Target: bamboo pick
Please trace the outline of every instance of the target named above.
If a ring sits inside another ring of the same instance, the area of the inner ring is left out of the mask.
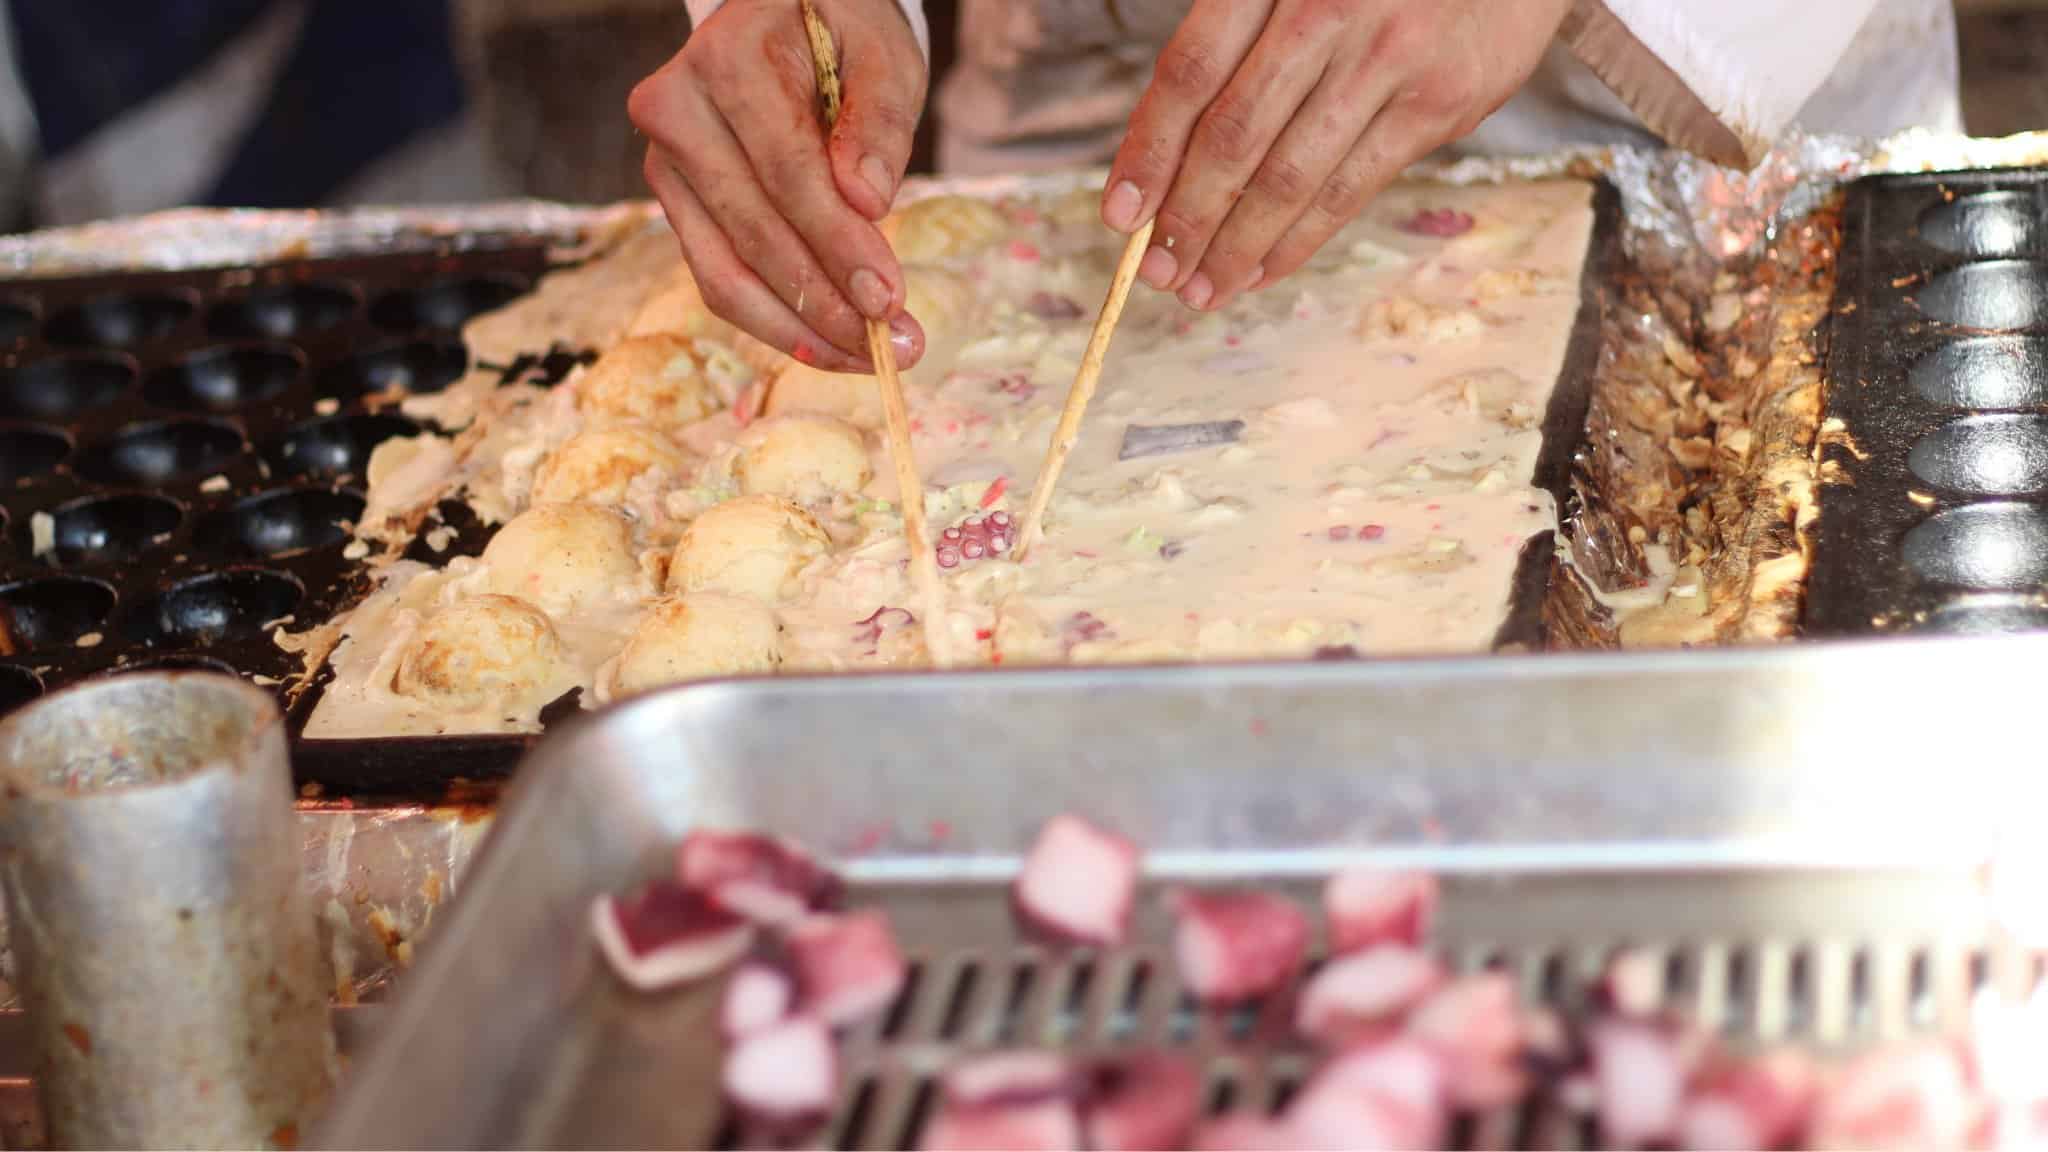
[[[924,507],[924,486],[914,458],[908,409],[887,322],[871,319],[866,322],[869,348],[884,408],[887,442],[898,484],[912,580],[920,592],[923,630],[928,651],[935,666],[943,668],[951,664],[950,647],[945,632],[944,599]],[[836,46],[812,0],[800,0],[827,129],[836,124],[842,103]]]
[[[1046,456],[1035,484],[1012,557],[1020,563],[1043,533],[1042,521],[1067,459],[1077,441],[1081,422],[1096,390],[1113,335],[1134,284],[1139,267],[1153,233],[1154,221],[1148,221],[1130,236],[1120,260]]]

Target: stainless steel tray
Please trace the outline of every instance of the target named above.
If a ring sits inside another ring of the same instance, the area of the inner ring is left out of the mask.
[[[766,828],[839,855],[861,901],[889,908],[918,976],[890,1016],[848,1040],[845,1103],[826,1142],[867,1148],[911,1145],[930,1074],[955,1050],[1003,1044],[1097,1047],[1139,1042],[1190,1045],[1205,1061],[1218,1097],[1271,1101],[1287,1094],[1301,1064],[1280,1035],[1278,1008],[1220,1021],[1187,1012],[1162,947],[1160,910],[1148,900],[1135,947],[1118,955],[1050,954],[1012,935],[1003,886],[1039,823],[1064,810],[1087,814],[1146,844],[1151,882],[1239,879],[1302,886],[1350,862],[1429,867],[1447,877],[1438,944],[1460,964],[1506,963],[1534,996],[1560,998],[1623,942],[1667,950],[1672,997],[1739,1037],[1799,1036],[1830,1046],[1959,1022],[1989,970],[1973,869],[2001,837],[2037,821],[2047,784],[2032,722],[2048,636],[1846,644],[1750,651],[703,684],[639,700],[571,726],[530,757],[451,912],[436,927],[373,1048],[359,1060],[317,1141],[330,1147],[711,1146],[722,1140],[714,985],[653,999],[628,995],[603,967],[584,934],[588,899],[645,875],[692,825]],[[1475,1145],[1572,1144],[1583,1135],[1573,1116],[1482,1117],[1468,1134]]]

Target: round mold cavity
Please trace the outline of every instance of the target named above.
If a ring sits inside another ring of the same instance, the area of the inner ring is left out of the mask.
[[[56,468],[71,451],[71,440],[64,431],[52,427],[30,424],[0,425],[0,484],[13,484],[25,479],[46,473]]]
[[[6,613],[12,636],[19,647],[32,651],[69,647],[82,637],[100,630],[113,611],[117,598],[114,588],[101,581],[77,576],[48,576],[0,585],[0,609]]]
[[[1965,506],[1937,514],[1911,529],[1904,539],[1903,550],[1906,567],[1921,580],[1940,585],[1992,590],[2029,588],[2048,582],[2048,509],[2028,504],[1999,502]]]
[[[235,568],[191,578],[170,588],[144,609],[130,625],[137,639],[150,643],[167,642],[205,646],[224,641],[261,637],[279,620],[291,614],[305,595],[301,582],[287,574],[258,568]]]
[[[438,280],[418,289],[394,292],[379,299],[372,307],[371,318],[379,327],[394,331],[437,330],[454,332],[476,316],[495,310],[526,294],[530,289],[529,281],[511,276],[471,276]]]
[[[208,329],[218,338],[244,340],[260,339],[279,340],[328,330],[348,320],[359,306],[360,298],[354,290],[340,283],[300,282],[261,287],[215,306],[208,316]]]
[[[79,353],[41,358],[0,372],[0,417],[11,419],[63,421],[112,402],[133,383],[139,371],[132,360],[123,355],[99,353]]]
[[[1917,478],[1942,489],[1971,496],[2017,496],[2048,490],[2048,415],[2001,414],[1960,418],[1930,433],[1913,446],[1908,457],[1909,468]]]
[[[2039,250],[2043,225],[2032,195],[2015,191],[1996,191],[1967,196],[1932,207],[1921,215],[1918,231],[1925,241],[1946,251],[1973,256],[2009,256]]]
[[[0,664],[0,713],[10,712],[44,695],[45,687],[41,678],[32,670],[15,665]]]
[[[44,330],[51,343],[70,346],[127,349],[160,339],[178,329],[196,309],[192,298],[176,293],[123,292],[97,296],[55,314]]]
[[[80,475],[97,483],[149,485],[218,469],[233,460],[243,449],[243,434],[233,425],[223,421],[200,419],[141,422],[123,427],[111,438],[89,447],[80,457],[75,467]]]
[[[1936,275],[1920,293],[1917,300],[1921,311],[1933,319],[1961,327],[1991,331],[2009,331],[2033,327],[2048,319],[2048,264],[2018,260],[1994,260],[1962,265]]]
[[[37,321],[37,310],[27,301],[14,298],[0,298],[0,345],[12,346],[23,342],[34,331]]]
[[[393,413],[362,413],[318,419],[297,425],[276,443],[269,454],[273,467],[285,476],[324,479],[363,473],[376,446],[393,437],[418,435],[420,428],[415,422]]]
[[[1943,344],[1922,356],[1909,371],[1910,384],[1918,395],[1929,402],[1946,407],[1981,411],[2032,407],[2048,403],[2048,339],[2007,335],[1969,337]]]
[[[360,519],[365,503],[361,495],[346,489],[284,489],[271,490],[245,499],[222,511],[201,530],[201,545],[245,557],[277,557],[341,544],[350,537],[350,526]]]
[[[285,392],[299,379],[304,369],[304,358],[289,345],[256,343],[218,346],[202,350],[157,373],[145,386],[145,398],[154,405],[186,412],[224,413],[271,399]]]
[[[1968,596],[1940,605],[1911,627],[1911,631],[1945,635],[1985,635],[2048,630],[2048,604],[2031,597],[2004,595]]]
[[[232,666],[221,660],[201,655],[180,653],[140,660],[109,670],[105,675],[118,675],[130,673],[182,671],[207,672],[233,676],[240,674]]]
[[[167,498],[143,493],[123,493],[77,499],[52,511],[55,562],[65,565],[126,560],[137,556],[158,545],[177,530],[184,516],[180,504]]]
[[[394,391],[407,394],[429,394],[439,392],[462,377],[468,366],[467,349],[457,340],[421,340],[388,345],[363,353],[332,366],[323,382],[322,394],[332,396],[350,396]]]

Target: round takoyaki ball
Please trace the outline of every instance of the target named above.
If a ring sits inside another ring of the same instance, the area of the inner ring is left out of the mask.
[[[939,195],[913,203],[884,220],[883,229],[903,263],[929,263],[970,255],[989,246],[1010,231],[1010,222],[998,207],[986,200],[962,195]]]
[[[618,657],[611,680],[614,697],[625,697],[666,685],[704,678],[772,672],[780,663],[780,629],[773,610],[756,600],[712,592],[699,592],[659,599],[650,609]]]
[[[920,324],[925,332],[927,349],[948,345],[970,334],[970,321],[976,314],[975,304],[979,298],[973,286],[965,277],[944,268],[912,265],[904,269],[906,292],[905,308]]]
[[[878,430],[885,426],[885,417],[877,384],[872,378],[824,371],[808,365],[792,362],[780,372],[769,391],[764,411],[770,417],[798,414],[824,415],[842,420],[858,428]]]
[[[602,355],[581,377],[576,386],[579,406],[585,413],[608,420],[642,422],[657,426],[689,424],[705,418],[717,410],[717,398],[690,340],[677,334],[664,333],[628,338]]]
[[[633,545],[630,520],[613,508],[577,502],[539,505],[507,522],[488,543],[481,557],[485,572],[485,587],[492,593],[523,598],[560,618],[580,607],[615,597],[619,589],[639,587],[643,576]]]
[[[684,453],[656,432],[639,426],[620,425],[583,431],[563,444],[541,465],[532,496],[533,504],[576,502],[615,504],[623,502],[633,481],[643,474],[659,470],[679,480],[686,477],[690,463]]]
[[[754,423],[740,439],[741,452],[734,465],[734,474],[742,493],[778,495],[803,504],[827,499],[837,493],[858,493],[872,477],[867,447],[859,430],[842,420],[818,415],[789,415]]]
[[[674,549],[667,575],[667,589],[672,592],[712,591],[772,602],[780,598],[785,584],[812,561],[828,552],[831,540],[814,518],[800,507],[775,495],[743,496],[714,506],[693,520]]]
[[[461,711],[514,710],[548,703],[537,697],[559,686],[564,665],[563,647],[547,614],[517,597],[480,594],[440,609],[425,621],[403,650],[392,686],[397,694],[439,707]]]

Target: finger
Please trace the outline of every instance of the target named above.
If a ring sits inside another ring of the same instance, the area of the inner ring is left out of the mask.
[[[741,261],[724,233],[718,228],[679,172],[651,145],[644,167],[645,175],[681,243],[685,257],[708,310],[758,339],[799,361],[832,371],[850,372],[867,370],[867,360],[847,355],[811,329]]]
[[[1299,270],[1326,242],[1353,219],[1412,162],[1429,150],[1424,133],[1396,99],[1382,108],[1355,145],[1313,197],[1309,205],[1264,258],[1260,285],[1273,283]]]
[[[1221,308],[1264,277],[1265,266],[1273,248],[1310,207],[1392,93],[1396,74],[1390,69],[1347,61],[1334,62],[1321,83],[1282,133],[1219,228],[1200,265],[1200,273],[1215,287],[1207,308]]]
[[[654,139],[743,262],[813,331],[850,356],[863,356],[866,340],[865,317],[848,301],[803,240],[768,198],[731,128],[696,84],[682,85],[680,99],[691,106],[692,114],[670,122],[690,125],[687,140],[674,139],[668,131]]]
[[[1198,271],[1214,235],[1286,126],[1321,80],[1339,28],[1332,10],[1320,5],[1282,4],[1239,70],[1197,121],[1187,152],[1159,212],[1155,235],[1170,247],[1175,260],[1174,276],[1160,287],[1180,292],[1183,302],[1197,309],[1209,306],[1216,293],[1214,284]],[[1309,175],[1297,167],[1279,177],[1293,185],[1308,185]],[[1353,122],[1362,128],[1365,118]]]
[[[1106,184],[1102,214],[1106,225],[1127,235],[1156,214],[1179,168],[1197,119],[1224,87],[1256,41],[1273,5],[1273,0],[1197,0],[1161,53],[1152,78],[1133,115]],[[1148,257],[1147,282],[1157,286],[1171,280],[1171,253],[1160,236]]]
[[[818,118],[814,71],[807,39],[796,21],[769,41],[767,76],[758,76],[753,83],[710,84],[707,96],[726,124],[742,126],[735,138],[769,204],[795,233],[841,294],[866,319],[885,319],[901,309],[904,281],[891,248],[872,222],[855,211],[839,191],[826,151],[824,129]],[[757,130],[768,125],[784,125],[781,131]]]
[[[841,63],[843,105],[841,117],[828,142],[833,176],[844,199],[869,220],[878,221],[888,214],[909,162],[927,86],[927,67],[906,22],[877,26],[877,20],[842,20]]]

